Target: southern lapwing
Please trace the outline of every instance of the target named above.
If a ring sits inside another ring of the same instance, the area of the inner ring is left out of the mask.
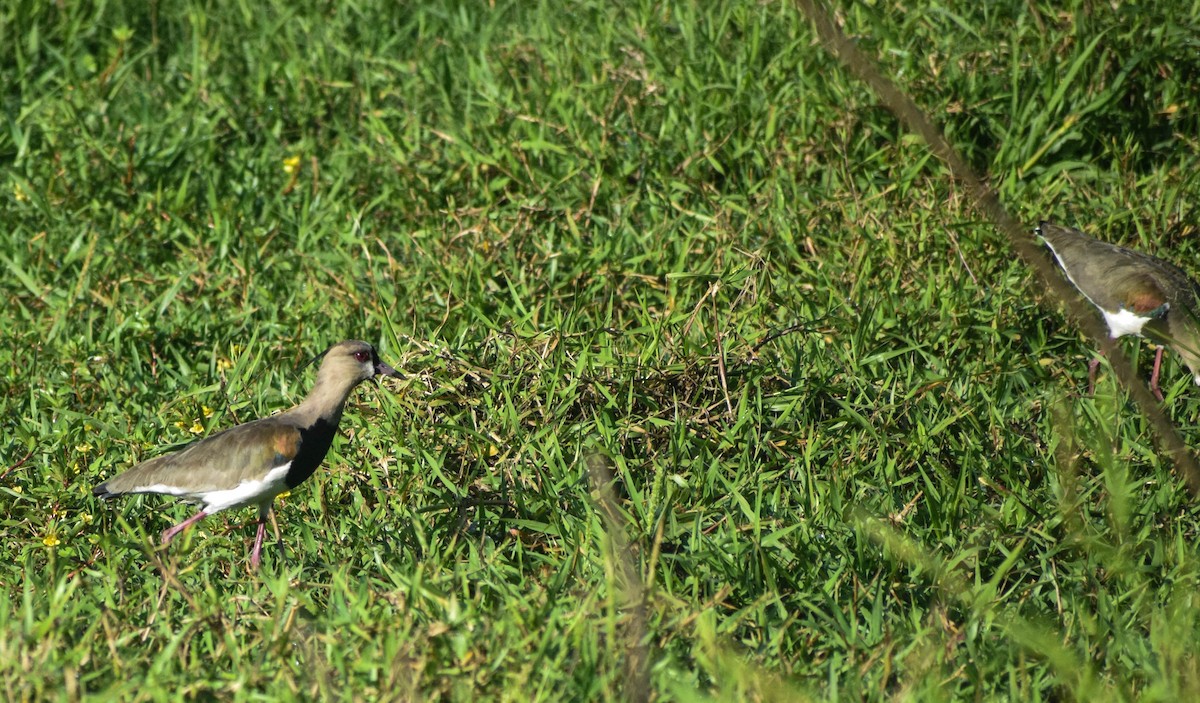
[[[303,483],[319,467],[333,441],[347,396],[357,384],[378,375],[399,376],[397,371],[381,361],[372,345],[359,341],[345,341],[325,351],[314,388],[302,403],[281,414],[235,426],[194,443],[181,450],[146,461],[93,488],[93,494],[107,500],[126,493],[165,493],[202,506],[197,514],[161,533],[163,545],[205,517],[223,510],[254,505],[258,507],[257,532],[249,563],[256,569],[260,563],[266,523],[274,497]]]
[[[1041,222],[1036,231],[1046,243],[1070,281],[1102,314],[1113,339],[1126,335],[1146,336],[1159,344],[1149,385],[1161,401],[1162,395],[1157,387],[1164,343],[1178,353],[1192,373],[1196,384],[1200,386],[1200,321],[1196,318],[1200,309],[1200,286],[1177,267],[1153,256],[1096,240],[1074,229]],[[1089,383],[1093,382],[1099,359],[1094,359],[1089,366]]]

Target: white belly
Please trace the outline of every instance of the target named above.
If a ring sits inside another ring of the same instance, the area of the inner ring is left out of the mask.
[[[158,484],[140,488],[136,492],[161,493],[180,497],[201,505],[204,513],[211,514],[228,509],[268,503],[281,493],[287,490],[286,477],[291,461],[270,470],[261,480],[245,480],[233,488],[205,491],[188,491],[177,487]]]
[[[1127,335],[1142,336],[1142,329],[1146,323],[1154,318],[1141,316],[1131,311],[1123,309],[1113,313],[1100,309],[1108,326],[1112,339]]]

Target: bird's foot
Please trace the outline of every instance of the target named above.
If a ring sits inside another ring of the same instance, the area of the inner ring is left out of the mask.
[[[1156,351],[1155,359],[1150,380],[1150,388],[1160,402],[1164,401],[1164,397],[1158,385],[1161,363],[1164,351],[1163,346],[1159,345]]]
[[[195,515],[180,523],[164,531],[161,536],[161,544],[165,546],[171,542],[176,536],[189,528],[207,516],[207,512],[201,511]]]
[[[265,535],[265,519],[260,518],[257,527],[255,541],[251,552],[250,563],[253,570],[258,570],[261,563],[261,550]]]
[[[1100,358],[1094,358],[1089,362],[1088,371],[1089,371],[1088,376],[1089,381],[1088,386],[1088,396],[1090,397],[1094,396],[1095,383],[1098,369],[1100,362]]]

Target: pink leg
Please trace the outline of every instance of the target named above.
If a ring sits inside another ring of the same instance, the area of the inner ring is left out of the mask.
[[[1159,344],[1155,357],[1152,373],[1150,380],[1150,389],[1156,396],[1160,402],[1165,399],[1158,386],[1158,382],[1161,362],[1164,350],[1163,346]]]
[[[1089,363],[1089,378],[1088,395],[1090,396],[1094,395],[1094,388],[1097,371],[1100,364],[1100,358],[1093,358]]]
[[[161,541],[162,545],[167,545],[180,533],[184,531],[207,516],[207,512],[201,511],[195,515],[188,519],[164,531],[161,536]]]
[[[252,550],[250,561],[251,567],[256,570],[259,568],[261,561],[261,550],[265,535],[266,519],[270,512],[270,506],[260,509],[259,518],[257,525],[256,538]]]

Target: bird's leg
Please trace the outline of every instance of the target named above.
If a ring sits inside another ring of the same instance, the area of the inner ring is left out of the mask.
[[[279,559],[282,560],[285,556],[284,544],[283,544],[279,527],[277,521],[277,517],[273,510],[269,513]]]
[[[207,516],[207,512],[201,511],[195,515],[180,523],[164,531],[161,536],[161,541],[162,545],[167,545],[180,533],[184,531]]]
[[[1163,395],[1158,385],[1161,361],[1164,351],[1164,347],[1160,344],[1157,349],[1150,382],[1150,389],[1156,396],[1160,402],[1164,400]]]
[[[1096,376],[1097,374],[1097,370],[1100,364],[1100,359],[1097,357],[1091,360],[1088,367],[1089,371],[1089,378],[1088,395],[1093,397]]]
[[[255,540],[252,550],[250,561],[251,567],[256,570],[259,568],[261,561],[261,550],[265,535],[266,520],[270,512],[270,504],[260,507]]]

